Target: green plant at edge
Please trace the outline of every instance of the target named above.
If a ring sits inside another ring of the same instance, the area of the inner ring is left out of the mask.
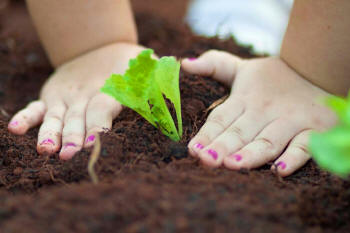
[[[339,118],[339,122],[337,126],[330,130],[324,133],[313,133],[311,136],[309,148],[315,161],[319,164],[320,167],[342,177],[347,177],[350,173],[350,92],[347,99],[334,96],[332,96],[326,99],[326,103],[329,107],[335,111]]]
[[[123,105],[132,109],[138,113],[154,126],[159,128],[161,132],[175,141],[179,141],[182,135],[182,125],[181,108],[179,84],[180,63],[173,57],[163,57],[158,60],[152,58],[153,49],[146,49],[139,54],[137,58],[129,60],[129,67],[124,75],[116,74],[112,74],[110,78],[106,80],[105,85],[101,88],[101,92],[105,93],[113,97]],[[174,106],[176,114],[178,129],[177,129],[165,102],[164,95]]]

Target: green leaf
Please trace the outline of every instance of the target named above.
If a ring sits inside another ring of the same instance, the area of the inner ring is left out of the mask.
[[[113,97],[123,105],[132,109],[142,116],[153,125],[160,128],[162,132],[173,140],[178,141],[182,134],[182,127],[181,108],[179,86],[179,79],[180,63],[173,57],[164,57],[159,60],[152,59],[153,50],[148,49],[141,52],[136,59],[129,60],[129,67],[124,75],[112,74],[100,91]],[[178,122],[178,129],[177,129],[165,102],[163,93],[174,105]]]
[[[350,128],[343,126],[338,126],[329,131],[325,133],[313,133],[311,136],[310,143],[309,147],[314,159],[319,165],[322,168],[329,171],[342,177],[347,177],[350,173]]]
[[[350,173],[350,91],[347,99],[335,96],[331,96],[326,99],[326,104],[337,114],[339,118],[339,122],[337,126],[327,132],[323,133],[313,133],[311,136],[309,145],[312,156],[319,165],[324,169],[343,177],[347,177]]]
[[[179,81],[180,63],[178,63],[174,57],[162,57],[159,61],[155,76],[158,84],[162,93],[173,103],[175,108],[178,125],[178,133],[181,138],[183,132],[182,126],[181,105],[180,94]]]
[[[335,112],[338,116],[340,121],[345,124],[349,126],[350,126],[350,101],[340,97],[335,96],[331,96],[326,99],[326,103],[331,109],[335,111]],[[350,99],[350,94],[349,97]]]

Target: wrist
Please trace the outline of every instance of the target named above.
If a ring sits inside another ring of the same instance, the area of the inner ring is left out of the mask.
[[[350,78],[349,80],[350,67],[348,64],[350,60],[350,53],[346,52],[350,49],[349,39],[350,17],[348,13],[350,9],[350,1],[341,1],[335,5],[334,2],[325,0],[316,1],[308,0],[296,0],[290,17],[290,21],[283,42],[281,52],[281,57],[285,62],[290,67],[307,80],[317,86],[333,94],[340,95],[346,95],[350,86]]]
[[[81,58],[85,56],[91,56],[92,54],[101,53],[110,53],[108,52],[115,53],[112,51],[121,51],[120,48],[130,49],[131,50],[134,48],[144,48],[136,42],[138,41],[136,40],[129,41],[125,40],[127,41],[122,41],[114,42],[103,44],[99,46],[89,48],[84,51],[83,50],[73,56],[65,58],[64,60],[63,58],[57,63],[53,64],[54,68],[58,69],[66,64],[70,63],[70,62]]]
[[[332,94],[342,96],[347,96],[350,86],[350,79],[341,71],[337,70],[336,66],[332,69],[330,64],[326,62],[318,62],[312,59],[302,58],[298,55],[286,54],[281,53],[281,60],[291,69],[295,72],[301,77],[314,85]]]
[[[80,64],[80,67],[86,67],[85,70],[89,67],[95,67],[102,70],[107,70],[111,67],[115,66],[116,60],[124,60],[126,68],[130,59],[136,57],[141,51],[146,48],[142,46],[137,44],[132,43],[120,42],[116,42],[114,43],[108,44],[79,55],[71,59],[67,60],[63,63],[55,67],[56,71],[69,67],[74,67],[78,65],[75,64]],[[67,69],[70,70],[74,70],[71,68]]]

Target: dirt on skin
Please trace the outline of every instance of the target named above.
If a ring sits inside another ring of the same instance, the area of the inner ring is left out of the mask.
[[[23,136],[15,136],[8,133],[7,124],[11,116],[28,102],[37,98],[41,86],[52,70],[34,33],[23,3],[19,1],[5,1],[5,6],[0,5],[0,232],[8,233],[17,232],[35,233],[48,232],[125,232],[129,233],[180,232],[311,232],[350,232],[350,183],[320,170],[311,162],[290,177],[282,179],[271,172],[268,165],[256,170],[231,171],[224,169],[211,170],[204,167],[195,159],[188,156],[186,146],[191,137],[198,131],[207,116],[205,110],[216,100],[227,94],[229,90],[209,78],[189,75],[181,71],[181,88],[184,136],[180,143],[173,143],[133,111],[126,109],[114,121],[112,130],[102,136],[102,150],[96,169],[101,183],[93,185],[87,172],[87,166],[90,150],[81,151],[69,162],[61,162],[57,156],[39,156],[36,151],[38,127]],[[180,58],[196,56],[209,49],[221,49],[246,57],[251,57],[249,50],[238,46],[234,42],[197,37],[183,24],[175,23],[174,17],[183,14],[186,1],[180,1],[172,8],[171,15],[166,9],[171,4],[161,4],[156,0],[148,0],[147,4],[134,0],[134,5],[141,44],[152,48],[160,55],[174,55]],[[149,4],[154,6],[153,11]]]

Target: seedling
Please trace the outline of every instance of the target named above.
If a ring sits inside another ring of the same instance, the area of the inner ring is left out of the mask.
[[[311,135],[310,146],[310,150],[315,160],[322,168],[342,177],[347,177],[350,173],[350,92],[347,99],[334,96],[327,98],[326,103],[330,107],[335,111],[339,118],[339,122],[337,126],[327,132],[323,133],[314,133]]]
[[[154,126],[160,129],[162,133],[166,135],[175,141],[179,141],[182,135],[182,125],[181,108],[179,84],[180,63],[173,57],[163,57],[158,60],[152,58],[153,50],[148,49],[141,52],[136,59],[129,60],[129,67],[124,75],[116,74],[112,74],[100,91],[113,97],[123,105],[132,109],[138,113]],[[178,128],[176,128],[174,121],[167,107],[164,95],[175,107]]]

